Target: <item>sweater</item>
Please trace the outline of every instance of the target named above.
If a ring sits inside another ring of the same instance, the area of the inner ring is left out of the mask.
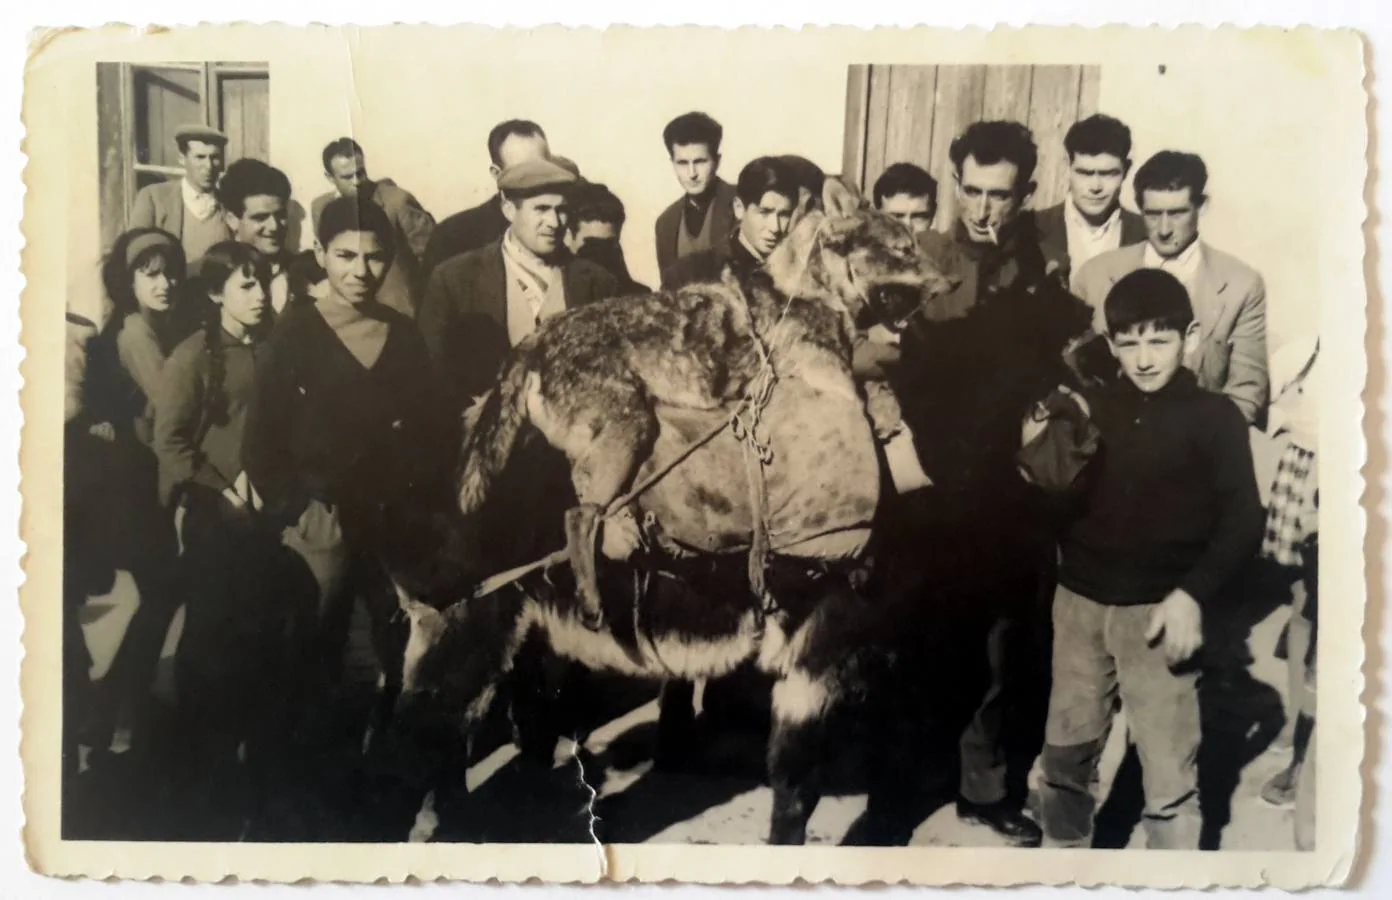
[[[1202,389],[1191,371],[1180,369],[1170,383],[1155,393],[1143,393],[1128,380],[1085,394],[1100,445],[1082,475],[1076,516],[1064,530],[1059,581],[1069,589],[1106,605],[1132,605],[1158,602],[1176,588],[1183,589],[1202,605],[1211,604],[1230,580],[1255,554],[1263,533],[1264,517],[1255,476],[1246,422],[1237,407],[1225,396]]]
[[[246,471],[264,501],[264,511],[286,525],[295,522],[312,499],[339,507],[348,545],[365,539],[370,542],[391,532],[394,513],[429,505],[449,496],[447,477],[458,446],[452,417],[445,414],[424,343],[409,318],[383,306],[374,312],[389,322],[387,339],[373,365],[365,368],[336,334],[314,303],[291,304],[276,323],[247,416],[243,458]]]
[[[244,343],[219,328],[220,350],[223,370],[219,400],[215,407],[209,390],[213,363],[204,334],[191,335],[176,348],[165,364],[156,396],[153,447],[159,463],[159,486],[161,502],[169,505],[178,490],[192,483],[220,492],[230,487],[243,470],[242,447],[246,416],[258,372],[268,352],[265,340]]]

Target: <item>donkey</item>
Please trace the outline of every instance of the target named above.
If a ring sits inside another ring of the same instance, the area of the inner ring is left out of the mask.
[[[566,513],[567,558],[577,579],[585,624],[597,629],[602,608],[594,569],[604,512],[637,480],[661,471],[753,393],[764,392],[746,409],[753,427],[763,420],[775,461],[769,468],[767,517],[754,510],[763,495],[752,496],[737,435],[726,434],[667,473],[633,505],[633,512],[658,523],[668,550],[729,551],[758,539],[755,519],[766,519],[770,535],[792,556],[852,558],[863,548],[880,486],[874,440],[851,368],[851,343],[858,327],[901,320],[922,302],[953,288],[904,226],[860,203],[852,206],[829,187],[824,208],[805,214],[760,270],[741,282],[727,274],[724,282],[592,304],[552,318],[515,349],[497,388],[487,395],[465,440],[458,498],[464,514],[480,509],[527,423],[568,458],[579,505]]]

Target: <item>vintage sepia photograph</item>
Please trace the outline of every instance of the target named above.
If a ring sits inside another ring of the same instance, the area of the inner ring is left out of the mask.
[[[1356,830],[1362,749],[1363,178],[1366,139],[1361,44],[1351,32],[1028,30],[985,44],[942,32],[759,33],[698,30],[533,33],[395,26],[344,37],[332,27],[209,26],[114,39],[126,29],[65,34],[32,60],[26,90],[31,199],[68,180],[66,208],[27,207],[25,508],[29,510],[25,700],[30,856],[51,874],[358,879],[418,877],[768,881],[1066,882],[1088,877],[1123,885],[1322,884],[1348,873]],[[692,82],[673,58],[678,46],[742,60],[743,71]]]

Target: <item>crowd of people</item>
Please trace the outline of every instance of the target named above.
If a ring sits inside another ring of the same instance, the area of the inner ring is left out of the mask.
[[[405,188],[368,174],[365,150],[349,137],[328,142],[321,159],[331,190],[310,203],[314,250],[288,248],[291,182],[268,162],[244,157],[224,167],[225,134],[197,125],[175,135],[184,177],[142,189],[102,268],[107,316],[97,324],[69,311],[65,537],[65,757],[76,771],[79,746],[139,754],[158,705],[150,690],[174,614],[182,606],[186,620],[176,654],[174,712],[192,781],[251,803],[287,755],[312,753],[302,742],[340,680],[351,607],[361,602],[387,682],[405,636],[383,560],[411,552],[422,519],[453,502],[461,414],[493,385],[510,348],[566,308],[650,290],[632,279],[621,249],[624,203],[551,149],[540,125],[512,119],[486,138],[496,193],[480,205],[437,221]],[[873,327],[855,342],[854,370],[893,386],[927,486],[896,495],[885,508],[885,553],[915,575],[925,596],[945,590],[968,597],[972,624],[962,635],[991,673],[960,740],[959,815],[1021,845],[1087,846],[1091,840],[1097,761],[1119,705],[1143,763],[1149,846],[1198,847],[1198,692],[1205,621],[1257,552],[1282,571],[1293,605],[1286,643],[1295,716],[1290,766],[1263,789],[1271,803],[1297,802],[1297,842],[1309,845],[1317,552],[1316,351],[1271,397],[1261,275],[1199,237],[1208,174],[1199,155],[1165,149],[1134,170],[1135,214],[1120,204],[1132,167],[1130,130],[1116,118],[1094,114],[1067,131],[1068,197],[1050,209],[1030,209],[1039,149],[1026,126],[1005,120],[970,123],[950,146],[952,229],[933,230],[941,190],[930,172],[896,161],[875,179],[868,200],[909,229],[956,288],[926,304],[898,331]],[[821,195],[826,174],[801,156],[760,156],[723,181],[720,124],[702,112],[676,116],[661,135],[681,193],[653,223],[661,290],[755,270]],[[536,445],[514,463],[494,514],[508,527],[482,531],[476,553],[498,571],[561,547],[568,470]],[[131,573],[140,602],[106,676],[92,683],[78,618],[86,599],[107,592],[116,569]],[[1090,306],[1106,377],[1068,382],[1066,300]],[[1264,514],[1253,469],[1249,426],[1288,440]],[[1007,747],[1024,741],[1043,771],[1037,814],[1008,789]]]

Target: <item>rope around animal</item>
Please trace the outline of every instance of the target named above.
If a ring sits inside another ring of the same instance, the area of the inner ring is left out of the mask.
[[[764,582],[764,569],[770,550],[768,527],[765,517],[766,495],[762,469],[773,462],[772,446],[758,437],[758,429],[778,378],[773,360],[774,352],[753,327],[753,313],[746,301],[755,351],[759,357],[759,367],[739,403],[729,415],[689,444],[668,462],[651,473],[627,492],[607,505],[600,519],[607,520],[622,510],[666,476],[698,449],[711,441],[728,427],[743,446],[753,505],[754,534],[750,549],[748,572],[752,591],[760,601],[765,612],[771,611],[772,601]],[[483,580],[472,593],[472,598],[480,598],[516,582],[531,573],[568,562],[568,550],[560,549],[532,562],[497,573]],[[805,275],[814,253],[819,250],[826,218],[815,229],[807,258],[801,263],[797,283]],[[795,299],[789,294],[775,323],[769,330],[771,341],[776,339]]]

